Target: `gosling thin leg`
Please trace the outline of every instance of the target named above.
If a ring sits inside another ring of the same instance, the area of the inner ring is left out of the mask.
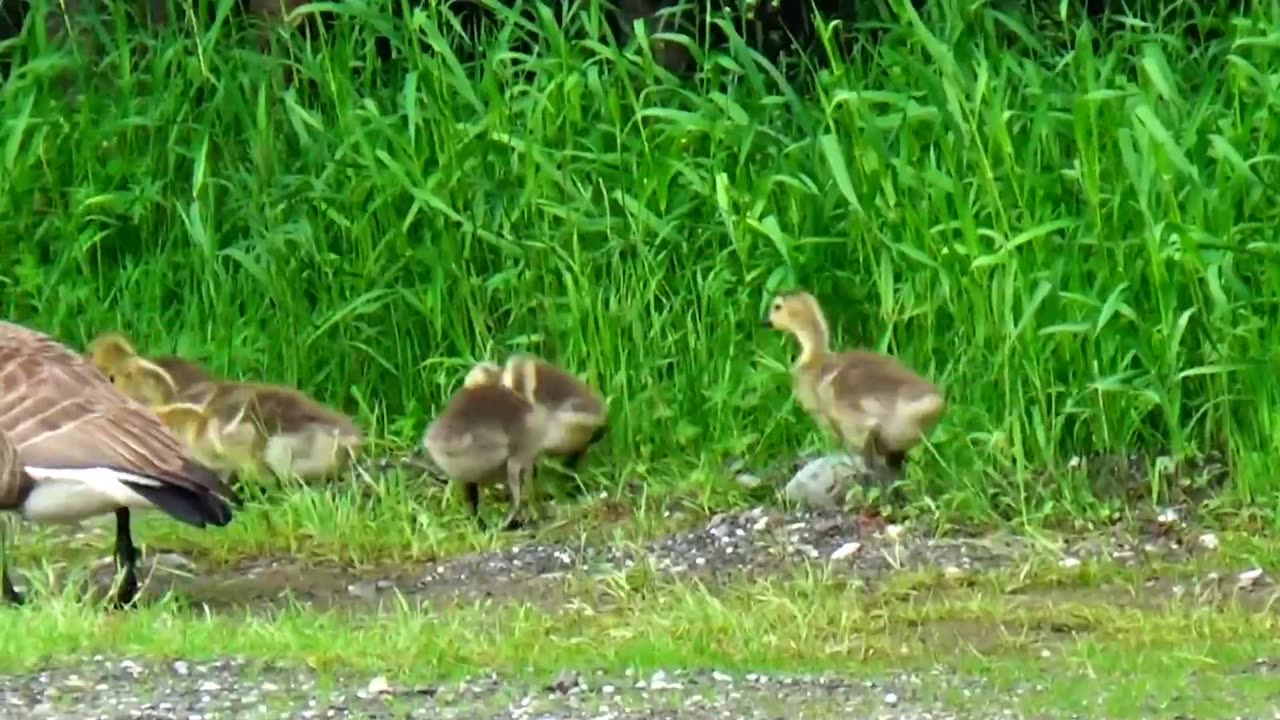
[[[521,517],[524,506],[524,492],[525,470],[519,463],[509,462],[507,468],[507,481],[511,497],[511,508],[503,523],[503,529],[509,531],[519,529],[523,524]]]
[[[882,450],[882,441],[878,428],[873,427],[867,432],[862,451],[862,455],[867,464],[868,468],[876,478],[876,483],[880,491],[880,498],[882,502],[888,500],[893,487],[893,481],[890,458]]]
[[[114,603],[117,609],[127,608],[136,600],[138,589],[138,582],[136,573],[137,551],[131,536],[130,513],[128,508],[120,508],[115,511],[117,523],[115,554],[117,573],[123,573]]]

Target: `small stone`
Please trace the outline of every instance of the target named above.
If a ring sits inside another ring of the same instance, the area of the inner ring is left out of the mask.
[[[167,552],[156,555],[154,563],[155,567],[179,573],[191,574],[197,570],[196,564],[188,558],[180,554],[171,552]]]
[[[889,524],[884,529],[884,536],[891,540],[898,540],[903,536],[905,529],[903,525],[899,524]]]
[[[366,691],[370,696],[375,696],[390,693],[391,689],[387,679],[383,676],[377,676],[372,679],[367,686]]]
[[[864,463],[848,455],[831,455],[816,459],[808,463],[793,475],[783,491],[787,500],[802,508],[835,510],[839,508],[843,500],[859,477],[868,473]]]
[[[216,692],[222,689],[221,685],[212,681],[207,680],[200,683],[197,689],[201,692]]]
[[[753,532],[760,532],[766,529],[769,523],[770,519],[768,516],[762,516],[753,524],[752,528]]]
[[[1176,508],[1170,508],[1163,508],[1157,517],[1157,522],[1162,525],[1169,526],[1176,524],[1180,521],[1180,517]]]
[[[859,552],[863,544],[859,542],[854,541],[845,543],[830,554],[830,560],[837,561],[850,557]]]
[[[1068,556],[1061,559],[1058,564],[1060,568],[1067,570],[1074,570],[1079,569],[1082,565],[1081,560],[1072,556]]]
[[[967,574],[965,570],[955,565],[948,565],[943,570],[944,579],[945,578],[950,581],[956,581],[964,578]]]
[[[888,692],[890,693],[886,693],[883,699],[885,704],[891,706],[895,706],[899,703],[899,698],[897,694],[892,692]]]
[[[655,690],[672,689],[678,689],[682,687],[682,684],[669,681],[667,673],[660,670],[653,674],[649,681],[649,687]]]
[[[566,694],[578,686],[579,680],[577,674],[571,671],[565,671],[556,677],[549,688],[551,691]]]
[[[747,472],[740,472],[735,475],[734,478],[738,485],[746,489],[753,489],[762,485],[764,481],[757,475]]]
[[[1256,585],[1263,576],[1263,571],[1259,568],[1255,568],[1241,573],[1237,576],[1237,581],[1236,588],[1240,590],[1249,589]]]
[[[365,600],[371,600],[375,599],[377,595],[377,591],[375,583],[368,581],[361,581],[356,583],[348,585],[347,590],[350,595]]]
[[[1216,535],[1210,532],[1199,535],[1197,542],[1203,549],[1210,550],[1214,550],[1218,549],[1220,543]]]
[[[733,677],[721,671],[714,671],[712,674],[712,678],[718,682],[722,683],[731,684],[733,683]]]

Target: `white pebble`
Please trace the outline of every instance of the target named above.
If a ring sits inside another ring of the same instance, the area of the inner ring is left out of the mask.
[[[1240,573],[1237,578],[1237,589],[1248,589],[1255,585],[1263,576],[1263,571],[1259,568],[1256,568]]]
[[[846,543],[831,553],[830,560],[835,561],[845,559],[857,553],[862,547],[862,543],[854,541]]]

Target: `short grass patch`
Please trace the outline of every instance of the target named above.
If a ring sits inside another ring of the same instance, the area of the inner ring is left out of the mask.
[[[1261,708],[1274,699],[1274,680],[1263,663],[1280,659],[1280,615],[1270,603],[1228,598],[1216,603],[1151,587],[1149,579],[1165,575],[1160,568],[1140,578],[1116,574],[1110,582],[1064,587],[1061,580],[1030,585],[1028,570],[995,573],[972,586],[922,579],[874,590],[812,574],[725,583],[714,588],[676,581],[654,581],[640,588],[606,579],[568,585],[565,605],[556,611],[521,602],[474,604],[435,614],[394,607],[379,613],[316,612],[296,605],[273,611],[200,615],[170,600],[121,614],[104,613],[69,595],[42,598],[38,604],[0,614],[0,669],[16,673],[99,653],[115,657],[208,659],[240,655],[256,662],[305,666],[329,675],[384,676],[406,686],[488,673],[543,682],[567,670],[618,674],[677,668],[705,668],[740,673],[828,673],[868,679],[907,672],[983,678],[982,692],[967,703],[989,703],[1002,696],[1024,710],[1102,712],[1108,717],[1138,717],[1142,711],[1203,712],[1212,698],[1231,698],[1234,712]]]

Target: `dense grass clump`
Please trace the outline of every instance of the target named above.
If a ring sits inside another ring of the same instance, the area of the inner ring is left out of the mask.
[[[1087,489],[1022,481],[1079,455],[1138,450],[1149,454],[1224,451],[1236,462],[1235,487],[1242,499],[1274,498],[1280,387],[1269,374],[1280,360],[1280,256],[1276,243],[1280,90],[1268,68],[1280,65],[1274,9],[1234,19],[1221,37],[1189,45],[1177,26],[1135,22],[1125,33],[1098,37],[1088,23],[1032,31],[1018,18],[990,8],[961,10],[939,3],[924,18],[905,5],[875,43],[847,56],[829,39],[829,56],[779,69],[741,42],[703,54],[698,78],[674,78],[642,52],[621,51],[602,38],[598,9],[566,28],[518,17],[480,40],[460,38],[445,11],[416,11],[403,24],[357,3],[310,43],[281,36],[272,55],[221,23],[158,33],[145,41],[109,29],[94,59],[28,32],[17,44],[18,62],[0,94],[0,277],[3,314],[78,343],[107,327],[127,330],[145,350],[205,357],[216,371],[293,383],[360,415],[372,432],[412,442],[471,360],[531,349],[584,372],[613,399],[612,453],[618,465],[744,454],[781,458],[813,440],[812,424],[789,405],[785,367],[794,349],[759,325],[769,292],[798,285],[813,290],[831,311],[839,342],[892,351],[945,386],[953,406],[917,476],[934,497],[968,497],[970,507],[1029,513],[1088,496]],[[397,51],[393,66],[376,61],[374,34],[388,35]]]

